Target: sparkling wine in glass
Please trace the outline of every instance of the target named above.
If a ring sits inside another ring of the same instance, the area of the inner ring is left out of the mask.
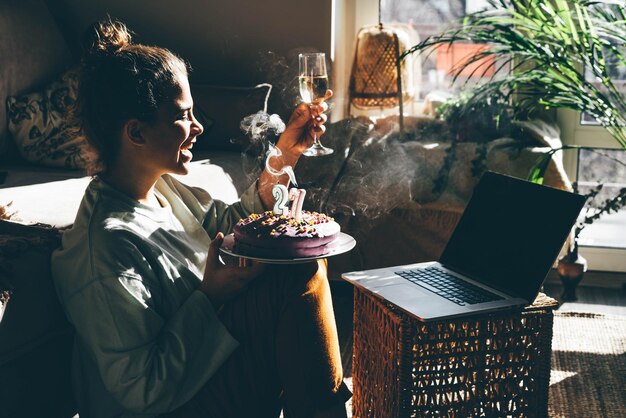
[[[303,101],[310,104],[319,104],[325,100],[326,91],[328,90],[328,77],[326,69],[325,53],[303,53],[299,55],[299,90]],[[319,156],[331,154],[333,150],[322,145],[315,133],[314,136],[314,142],[312,146],[303,152],[303,155],[310,156]]]

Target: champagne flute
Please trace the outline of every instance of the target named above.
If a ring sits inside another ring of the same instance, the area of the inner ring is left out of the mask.
[[[299,55],[299,88],[302,99],[305,103],[314,104],[321,104],[325,99],[326,93],[328,89],[328,77],[326,69],[325,53],[303,53]],[[312,146],[303,152],[303,155],[310,156],[320,156],[332,154],[333,150],[322,145],[316,133],[314,133],[314,141]]]

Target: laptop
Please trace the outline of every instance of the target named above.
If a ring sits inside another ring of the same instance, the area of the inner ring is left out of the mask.
[[[423,263],[344,273],[341,278],[392,303],[423,322],[525,306],[533,302],[565,242],[585,202],[585,197],[572,193],[493,172],[485,172],[479,181],[439,260]]]

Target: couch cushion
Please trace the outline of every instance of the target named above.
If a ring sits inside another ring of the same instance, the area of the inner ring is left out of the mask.
[[[5,100],[8,96],[21,94],[42,86],[58,76],[61,72],[70,67],[72,60],[70,52],[44,1],[38,0],[6,0],[0,2],[0,56],[2,60],[0,67],[0,158],[5,162],[15,158],[16,151],[8,133]]]
[[[75,102],[77,94],[78,76],[74,69],[63,74],[61,78],[47,85],[43,88],[20,96],[9,96],[7,100],[8,124],[10,132],[23,158],[32,163],[52,167],[61,167],[73,169],[84,169],[97,159],[91,150],[86,139],[71,122],[69,115],[70,108]],[[263,110],[268,92],[268,88],[264,86],[250,87],[233,87],[202,85],[195,85],[193,89],[195,100],[195,110],[196,116],[205,128],[196,146],[198,151],[243,151],[249,144],[246,134],[239,128],[242,119]]]
[[[85,169],[96,161],[96,156],[89,146],[86,138],[79,130],[76,124],[72,124],[70,117],[70,110],[76,101],[78,82],[78,73],[74,69],[63,74],[60,80],[56,80],[43,89],[19,96],[8,96],[7,101],[8,123],[9,129],[21,155],[31,163],[54,167],[62,167],[72,169]]]
[[[25,224],[42,223],[61,228],[70,226],[73,222],[86,187],[91,179],[76,170],[65,170],[34,166],[22,166],[13,168],[9,171],[4,184],[0,185],[0,206],[8,206],[8,211],[13,214],[12,219]],[[194,146],[195,155],[188,175],[176,177],[186,184],[204,188],[216,199],[229,203],[236,201],[238,197],[255,179],[247,177],[243,170],[241,154],[236,152],[213,152],[199,153]]]

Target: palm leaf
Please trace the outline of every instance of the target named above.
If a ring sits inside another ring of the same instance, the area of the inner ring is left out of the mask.
[[[624,1],[600,0],[489,0],[492,9],[471,13],[443,32],[427,38],[404,53],[402,57],[416,53],[431,53],[438,47],[459,42],[469,42],[487,44],[475,55],[452,68],[452,82],[457,83],[467,66],[474,66],[473,74],[487,81],[474,89],[473,95],[478,103],[490,94],[507,97],[513,94],[521,98],[513,107],[523,115],[547,108],[566,108],[590,114],[611,134],[620,146],[626,149],[626,100],[611,79],[608,69],[609,58],[626,66],[626,6]],[[484,64],[489,57],[497,58],[491,65]],[[510,72],[505,75],[505,64],[511,65]],[[585,77],[585,70],[589,73],[594,82]],[[471,100],[466,104],[472,108]],[[487,75],[493,69],[495,74]]]

